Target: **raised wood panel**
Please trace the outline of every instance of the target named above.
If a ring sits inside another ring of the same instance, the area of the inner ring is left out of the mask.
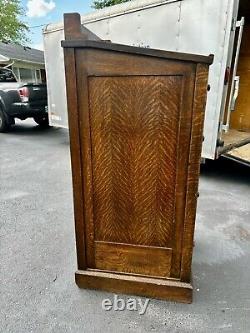
[[[86,41],[91,34],[80,27],[80,16],[72,13],[66,20],[65,36],[69,41],[64,42],[67,89],[74,193],[77,252],[79,270],[76,274],[76,282],[81,287],[99,289],[188,302],[192,300],[191,267],[194,229],[206,94],[208,70],[213,58],[153,50],[148,50],[110,43]]]
[[[80,83],[82,78],[86,75],[89,77],[102,77],[119,76],[124,77],[132,75],[136,76],[165,76],[188,75],[192,74],[196,67],[196,64],[192,62],[183,62],[172,59],[167,60],[160,58],[154,58],[148,57],[143,54],[141,56],[128,53],[112,53],[102,48],[97,53],[95,49],[86,48],[83,53],[83,49],[75,49],[76,61],[76,67],[85,75],[77,77],[78,82]],[[114,54],[118,55],[114,57]]]
[[[156,247],[137,246],[133,245],[102,242],[95,242],[95,268],[108,271],[113,271],[138,274],[160,277],[169,277],[170,275],[172,253],[171,249]],[[155,263],[155,258],[157,258],[157,266]]]
[[[179,121],[179,111],[182,86],[182,76],[168,77],[140,77],[131,77],[123,77],[89,78],[90,118],[92,153],[93,183],[93,196],[95,235],[96,240],[142,245],[168,247],[172,246],[174,219],[176,166],[177,158],[177,140]]]

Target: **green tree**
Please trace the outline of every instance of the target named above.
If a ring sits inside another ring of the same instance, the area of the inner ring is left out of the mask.
[[[96,9],[102,9],[102,8],[111,6],[122,3],[129,1],[132,1],[130,0],[96,0],[98,1],[93,1],[93,3],[92,7]]]
[[[0,0],[0,41],[4,41],[23,44],[28,41],[27,35],[26,34],[29,30],[27,25],[23,22],[21,18],[24,14],[24,10],[19,0]]]

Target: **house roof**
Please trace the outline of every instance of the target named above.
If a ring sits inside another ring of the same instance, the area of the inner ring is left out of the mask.
[[[42,64],[44,64],[44,52],[36,49],[33,49],[29,47],[25,47],[20,45],[2,42],[0,42],[0,55],[1,55],[10,59],[11,60],[17,60],[27,62]]]

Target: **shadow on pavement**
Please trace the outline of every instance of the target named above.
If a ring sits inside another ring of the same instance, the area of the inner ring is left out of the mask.
[[[250,185],[250,167],[244,165],[226,158],[221,157],[217,160],[207,160],[205,164],[201,165],[201,175],[203,176],[215,178],[220,179],[222,178],[226,180],[230,180],[232,182],[248,184]]]

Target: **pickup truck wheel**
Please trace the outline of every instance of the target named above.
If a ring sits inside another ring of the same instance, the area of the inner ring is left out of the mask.
[[[48,127],[49,125],[49,121],[47,116],[43,116],[45,117],[34,117],[34,121],[39,125],[44,127]]]
[[[10,126],[9,122],[8,121],[7,115],[5,115],[5,114],[1,108],[0,109],[0,132],[7,132]]]

